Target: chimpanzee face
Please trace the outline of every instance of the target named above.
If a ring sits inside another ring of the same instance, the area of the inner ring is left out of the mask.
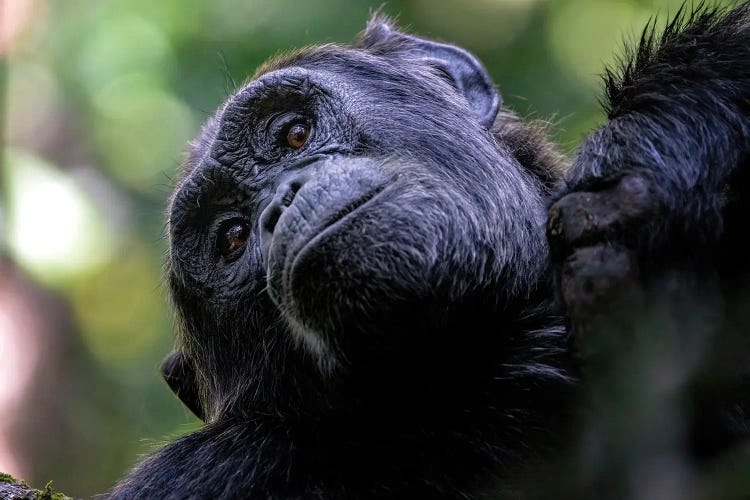
[[[525,171],[489,131],[499,107],[499,96],[478,60],[461,49],[404,35],[385,25],[372,26],[354,47],[325,46],[309,49],[265,65],[256,78],[232,96],[207,124],[193,147],[170,207],[171,262],[170,270],[173,295],[194,353],[231,349],[252,356],[270,336],[303,340],[304,349],[329,369],[344,361],[350,364],[370,350],[389,349],[405,353],[428,333],[445,344],[436,333],[464,322],[460,315],[502,309],[510,302],[526,296],[546,266],[545,207],[538,180]],[[219,346],[216,335],[230,339]]]

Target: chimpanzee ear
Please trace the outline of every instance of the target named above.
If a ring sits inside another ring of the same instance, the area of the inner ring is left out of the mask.
[[[500,96],[489,75],[479,60],[467,51],[458,47],[450,45],[401,34],[411,42],[433,64],[445,73],[459,92],[465,97],[474,113],[481,124],[488,129],[492,126],[501,103]]]
[[[492,126],[501,103],[501,98],[488,73],[480,61],[468,51],[452,45],[440,43],[404,34],[396,30],[388,18],[378,15],[369,22],[366,30],[360,38],[357,46],[379,49],[381,53],[387,53],[389,47],[396,56],[401,53],[417,54],[442,71],[456,88],[466,99],[480,123],[488,129]]]
[[[192,411],[198,418],[205,421],[205,419],[200,401],[197,380],[195,371],[192,365],[180,351],[174,351],[165,358],[161,365],[160,370],[164,379],[170,388],[186,407]]]

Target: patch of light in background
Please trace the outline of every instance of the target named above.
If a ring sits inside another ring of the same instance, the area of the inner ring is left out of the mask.
[[[28,153],[15,153],[6,155],[7,231],[7,245],[15,260],[41,281],[49,282],[88,270],[106,261],[113,251],[113,238],[88,196],[75,180],[38,158]]]

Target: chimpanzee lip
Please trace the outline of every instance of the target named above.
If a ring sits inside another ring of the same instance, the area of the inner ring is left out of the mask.
[[[281,279],[282,290],[278,290],[286,295],[291,289],[291,283],[295,268],[303,260],[305,255],[322,241],[338,231],[352,215],[366,208],[371,205],[384,194],[388,184],[384,184],[376,187],[357,199],[350,202],[346,206],[325,219],[323,223],[319,225],[319,229],[313,233],[311,237],[299,245],[286,256]]]

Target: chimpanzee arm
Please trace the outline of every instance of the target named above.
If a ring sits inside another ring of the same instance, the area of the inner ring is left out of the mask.
[[[650,26],[618,74],[607,73],[607,122],[584,141],[565,179],[565,184],[550,212],[548,234],[573,341],[587,368],[596,373],[592,387],[602,403],[655,408],[654,401],[686,401],[694,398],[696,420],[691,423],[691,440],[700,456],[750,436],[746,374],[747,341],[736,342],[725,327],[732,280],[747,288],[750,265],[737,236],[745,234],[750,192],[750,4],[745,2],[729,11],[700,7],[691,13],[680,12],[659,37]],[[630,400],[611,388],[631,384],[635,373],[662,373],[668,359],[680,360],[683,379],[669,387],[643,387]],[[687,394],[693,370],[700,366],[715,379],[706,388]],[[627,455],[616,440],[602,446],[603,453]],[[680,444],[667,441],[660,453],[672,453]],[[650,425],[646,419],[633,425]]]

